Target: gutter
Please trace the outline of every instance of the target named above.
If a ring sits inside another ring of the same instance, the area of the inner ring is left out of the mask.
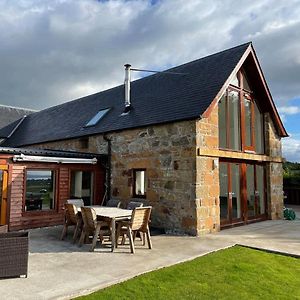
[[[108,149],[107,147],[107,152],[108,158],[106,170],[106,185],[105,183],[106,189],[105,193],[106,197],[106,203],[111,197],[111,151],[111,139],[107,137],[104,133],[103,138],[107,143]]]

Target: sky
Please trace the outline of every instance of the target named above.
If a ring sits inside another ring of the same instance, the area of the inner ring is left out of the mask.
[[[283,140],[283,154],[288,161],[300,161],[300,0],[239,0],[144,0],[125,0],[107,1],[85,0],[0,0],[0,104],[37,109],[42,109],[122,84],[124,79],[124,63],[130,63],[135,67],[161,70],[187,62],[246,42],[252,41],[272,95],[290,137]]]

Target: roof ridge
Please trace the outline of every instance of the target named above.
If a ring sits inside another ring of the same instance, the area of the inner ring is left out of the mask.
[[[39,110],[27,108],[20,107],[8,105],[2,104],[0,104],[0,107],[4,107],[16,109],[23,110],[38,112]]]

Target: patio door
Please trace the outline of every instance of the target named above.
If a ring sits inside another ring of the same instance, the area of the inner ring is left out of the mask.
[[[220,211],[221,225],[225,225],[230,224],[242,222],[242,210],[241,179],[241,168],[240,164],[236,163],[227,163],[221,162],[219,171],[220,173]]]
[[[8,178],[8,166],[4,165],[0,165],[0,225],[6,225],[7,223],[7,196]]]
[[[221,227],[225,227],[231,225],[244,224],[260,220],[266,219],[266,206],[265,183],[265,173],[264,166],[259,164],[244,163],[238,162],[225,162],[220,162],[219,174],[220,184],[220,219]]]

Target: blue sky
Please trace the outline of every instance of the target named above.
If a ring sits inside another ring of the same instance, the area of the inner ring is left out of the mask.
[[[41,109],[109,88],[122,83],[124,74],[123,64],[130,63],[136,68],[163,69],[181,64],[252,40],[273,97],[290,137],[283,140],[283,154],[288,160],[300,161],[300,130],[299,126],[300,114],[300,0],[283,1],[265,0],[240,0],[220,0],[207,1],[203,0],[121,0],[107,1],[85,0],[0,0],[0,70],[1,74],[0,87],[0,104]]]

